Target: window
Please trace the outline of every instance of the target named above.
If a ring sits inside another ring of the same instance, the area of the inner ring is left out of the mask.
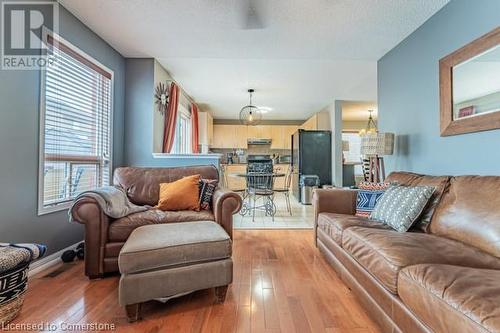
[[[113,73],[93,59],[67,42],[48,34],[46,40],[48,54],[55,59],[54,64],[42,71],[40,133],[39,209],[39,214],[60,210],[69,206],[71,200],[80,192],[109,184],[111,169],[111,130]]]
[[[361,163],[361,153],[360,155],[361,147],[361,138],[358,133],[348,132],[342,132],[342,141],[349,141],[349,151],[344,151],[343,154],[346,162],[357,163]],[[355,175],[362,175],[362,169],[361,165],[355,165]]]
[[[178,108],[178,118],[176,124],[176,128],[173,148],[171,153],[178,154],[192,154],[191,137],[191,114],[185,106],[181,103],[179,103]]]

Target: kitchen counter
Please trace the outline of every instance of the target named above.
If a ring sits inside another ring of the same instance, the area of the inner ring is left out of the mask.
[[[246,188],[246,178],[237,176],[238,174],[245,173],[247,168],[247,163],[242,163],[224,164],[224,163],[220,165],[223,166],[223,176],[225,179],[228,188],[232,190],[240,190]],[[285,175],[289,170],[291,164],[273,164],[274,172],[284,173]],[[285,177],[279,177],[274,180],[274,184],[276,188],[283,188],[285,185]]]
[[[241,165],[245,165],[246,167],[247,163],[232,163],[230,164],[226,163],[222,163],[220,164],[225,166],[232,165],[236,166]],[[276,164],[276,163],[272,165],[280,165],[287,166],[291,164],[289,163],[278,163]]]
[[[216,153],[210,153],[204,154],[200,153],[194,154],[184,154],[162,153],[153,153],[153,158],[158,159],[180,159],[187,158],[185,159],[195,158],[216,159],[220,159],[222,158],[222,154]]]

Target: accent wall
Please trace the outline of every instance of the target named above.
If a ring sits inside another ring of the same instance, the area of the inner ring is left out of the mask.
[[[40,100],[40,70],[24,70],[12,71],[0,70],[0,153],[2,157],[0,167],[0,242],[36,242],[46,244],[50,254],[83,240],[83,226],[68,222],[67,210],[49,214],[37,216],[38,190],[39,122]],[[123,162],[124,89],[125,61],[123,57],[64,8],[60,6],[59,34],[71,43],[114,71],[113,150],[113,166],[120,166]]]
[[[440,137],[439,124],[439,59],[472,41],[500,25],[500,0],[452,0],[408,37],[378,61],[378,86],[379,130],[386,132],[393,132],[397,135],[395,154],[386,158],[387,171],[403,170],[435,175],[449,174],[454,175],[469,174],[500,175],[500,130],[496,130],[445,137]]]
[[[219,158],[202,158],[194,156],[159,158],[153,158],[153,152],[160,152],[163,138],[163,129],[164,117],[157,111],[154,102],[154,89],[159,82],[165,83],[171,79],[167,71],[155,60],[151,58],[126,58],[125,115],[125,139],[124,152],[126,165],[142,167],[170,167],[200,165],[212,165],[219,166]]]

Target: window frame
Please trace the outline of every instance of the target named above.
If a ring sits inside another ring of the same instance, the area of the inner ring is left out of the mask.
[[[46,103],[46,78],[47,74],[45,68],[40,68],[40,103],[39,108],[40,112],[39,123],[39,143],[38,188],[38,208],[37,215],[39,216],[60,211],[66,210],[72,205],[72,201],[64,202],[50,206],[44,206],[44,181],[45,159],[45,129],[46,111],[45,107]],[[78,47],[68,41],[57,34],[43,27],[42,32],[43,43],[48,46],[48,39],[52,38],[56,43],[60,43],[69,49],[88,63],[83,63],[80,59],[76,59],[81,62],[86,66],[91,67],[89,64],[93,65],[110,74],[110,101],[109,124],[109,183],[111,184],[113,169],[113,154],[114,146],[113,142],[114,128],[114,71],[101,63],[94,58],[83,51]]]
[[[192,130],[193,132],[192,123],[192,115],[191,111],[179,102],[176,123],[176,129],[172,154],[187,155],[192,155]],[[184,140],[181,134],[181,118],[187,119],[187,124],[189,127],[189,133],[185,139],[187,144],[186,148],[187,152],[182,152],[182,141]],[[179,144],[179,150],[177,149]]]

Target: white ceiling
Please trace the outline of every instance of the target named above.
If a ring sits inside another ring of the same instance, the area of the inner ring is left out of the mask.
[[[376,61],[418,27],[449,1],[446,0],[255,0],[264,11],[263,18],[266,28],[261,30],[241,30],[241,0],[59,0],[63,5],[122,54],[126,57],[155,57],[168,70],[176,81],[205,109],[210,109],[216,118],[237,118],[239,110],[248,101],[247,88],[256,89],[254,98],[255,104],[274,108],[264,116],[268,119],[304,119],[337,99],[359,101],[376,100]]]

